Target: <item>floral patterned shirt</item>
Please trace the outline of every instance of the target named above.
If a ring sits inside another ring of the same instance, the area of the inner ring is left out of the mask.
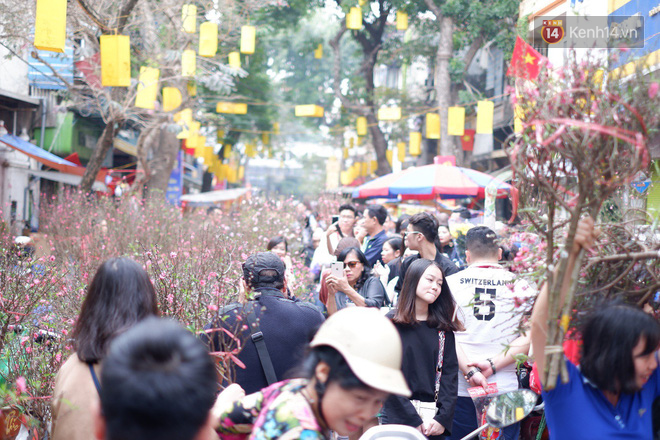
[[[309,403],[301,392],[308,384],[308,380],[296,379],[275,383],[259,392],[248,395],[236,403],[220,417],[220,423],[216,430],[221,439],[232,440],[264,440],[269,439],[292,440],[296,439],[307,440],[323,440],[328,438],[319,424]]]

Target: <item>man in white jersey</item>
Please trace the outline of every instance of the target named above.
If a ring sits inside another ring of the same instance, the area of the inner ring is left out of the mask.
[[[536,295],[536,290],[523,280],[517,280],[516,275],[498,264],[501,254],[496,235],[490,228],[479,226],[469,230],[466,235],[466,259],[469,266],[464,270],[446,278],[458,306],[457,314],[467,330],[455,334],[460,371],[464,374],[458,376],[458,396],[451,439],[459,439],[479,427],[475,408],[467,389],[474,386],[497,383],[498,392],[502,393],[518,389],[515,360],[514,355],[527,352],[529,347],[529,336],[518,336],[518,330],[523,312],[529,309],[530,298]],[[519,423],[503,429],[500,439],[509,440],[518,439]],[[505,353],[506,346],[511,348]]]

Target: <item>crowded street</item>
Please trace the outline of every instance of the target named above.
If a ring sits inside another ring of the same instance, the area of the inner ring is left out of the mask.
[[[660,439],[660,6],[652,0],[220,0],[205,2],[182,0],[0,0],[0,440],[211,440],[215,439],[348,440],[521,440]]]

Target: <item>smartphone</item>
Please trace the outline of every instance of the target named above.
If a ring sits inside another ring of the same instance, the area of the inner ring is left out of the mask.
[[[331,275],[332,275],[338,278],[342,278],[344,275],[343,271],[344,267],[344,263],[342,262],[333,262],[330,267],[331,271]]]
[[[337,223],[339,220],[339,216],[337,215],[333,215],[331,218],[331,224]]]

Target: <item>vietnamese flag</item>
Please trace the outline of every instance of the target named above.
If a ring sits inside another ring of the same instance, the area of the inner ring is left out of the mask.
[[[515,45],[510,65],[507,71],[507,76],[512,76],[532,80],[536,79],[540,72],[540,65],[542,60],[547,60],[547,58],[543,56],[530,45],[523,41],[521,37],[517,36]]]
[[[473,151],[474,143],[475,132],[477,132],[473,129],[465,129],[464,134],[461,138],[462,149],[465,151]]]

